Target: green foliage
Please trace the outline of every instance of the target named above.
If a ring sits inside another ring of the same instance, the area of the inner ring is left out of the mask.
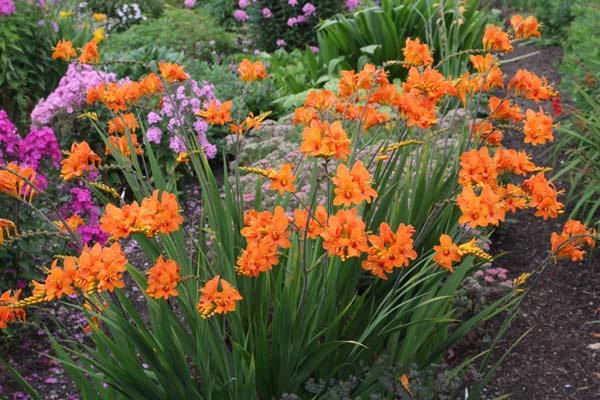
[[[481,39],[486,25],[492,21],[490,13],[478,9],[479,0],[469,0],[465,2],[454,0],[417,0],[409,2],[397,0],[383,0],[380,6],[374,6],[360,10],[349,16],[341,15],[322,22],[318,28],[319,52],[325,64],[342,57],[340,65],[343,69],[359,70],[367,62],[382,66],[386,61],[403,60],[402,49],[407,38],[419,38],[434,50],[434,63],[463,50],[482,48]],[[451,58],[438,69],[447,76],[458,76],[468,62],[468,54]],[[403,77],[407,70],[399,66],[388,68],[391,78]]]
[[[163,12],[163,3],[159,0],[91,0],[87,2],[88,4],[88,9],[95,13],[101,13],[106,14],[109,19],[110,25],[110,30],[123,31],[140,22],[148,18],[157,18],[161,16]],[[139,8],[142,18],[137,18],[133,7],[134,3]],[[129,16],[125,19],[123,15]]]
[[[574,0],[570,1],[558,0],[511,0],[507,2],[509,7],[527,11],[535,15],[539,22],[543,24],[542,34],[547,38],[552,37],[560,40],[564,39],[570,23],[575,17],[574,12],[575,8],[586,3],[586,0]]]
[[[216,19],[218,24],[227,28],[230,28],[238,24],[234,17],[234,12],[238,7],[238,1],[234,0],[207,0],[201,2],[203,7],[209,11],[212,17]]]
[[[314,30],[320,19],[326,19],[336,14],[341,11],[343,2],[339,0],[323,0],[310,2],[305,0],[300,0],[296,6],[290,6],[286,0],[262,0],[249,6],[246,10],[250,18],[248,22],[250,26],[256,42],[260,48],[269,51],[273,51],[277,49],[276,40],[283,39],[286,43],[286,48],[303,48],[308,45],[316,45],[316,39],[314,35]],[[288,26],[288,19],[303,15],[302,8],[306,3],[310,3],[316,6],[316,15],[306,17],[306,21],[293,27]],[[266,7],[272,11],[273,16],[269,18],[265,18],[262,13],[262,9]]]
[[[43,19],[41,8],[29,5],[25,2],[17,2],[17,11],[14,15],[0,17],[0,109],[5,109],[11,119],[20,127],[29,125],[29,114],[37,102],[39,98],[44,97],[53,90],[66,70],[67,64],[61,61],[55,61],[51,60],[52,48],[56,43],[57,35],[48,24],[41,26],[37,22]]]
[[[184,53],[187,58],[208,60],[212,58],[212,52],[215,48],[222,52],[229,53],[237,50],[237,46],[233,35],[224,31],[222,27],[218,26],[206,11],[201,8],[197,8],[193,10],[181,9],[167,9],[162,17],[145,21],[122,33],[110,35],[103,44],[105,52],[127,54],[134,48],[137,52],[141,48],[163,47],[171,51]],[[214,46],[209,43],[215,41]],[[148,49],[145,53],[151,53]]]
[[[575,104],[582,112],[587,113],[594,107],[583,94],[589,94],[596,102],[600,101],[600,48],[598,44],[598,40],[594,40],[600,30],[600,7],[589,4],[577,4],[571,8],[574,18],[567,30],[567,35],[563,43],[563,62],[561,66],[561,71],[564,75],[562,82],[562,87],[571,93],[571,97]]]

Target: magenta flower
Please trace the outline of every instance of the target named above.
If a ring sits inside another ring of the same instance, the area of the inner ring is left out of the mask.
[[[234,11],[234,18],[239,21],[242,22],[246,22],[248,19],[249,18],[247,14],[244,10],[239,9]]]
[[[290,27],[295,27],[293,26],[297,25],[297,18],[295,17],[290,17],[287,21],[287,25]]]
[[[191,8],[195,7],[196,3],[196,0],[185,0],[184,2],[184,6],[188,8]]]
[[[282,47],[286,46],[286,41],[283,39],[279,39],[276,42],[276,44],[278,47]]]
[[[239,0],[238,4],[241,9],[248,7],[250,5],[250,1],[248,0]]]
[[[11,0],[0,0],[0,16],[6,16],[11,15],[15,13],[15,5],[13,1]]]
[[[309,2],[303,6],[302,10],[304,14],[304,16],[309,17],[316,14],[316,7],[312,4]]]
[[[262,9],[262,13],[265,19],[266,18],[271,18],[273,15],[271,10],[267,7],[266,7]]]
[[[319,48],[316,46],[310,46],[310,50],[311,50],[313,54],[315,54],[319,52]]]
[[[298,1],[296,0],[288,0],[288,5],[293,6],[294,6],[298,5]]]
[[[352,10],[356,8],[360,5],[360,0],[346,0],[346,7],[350,10]]]
[[[160,144],[161,139],[162,137],[162,133],[161,129],[155,126],[150,128],[149,128],[146,133],[148,141],[153,143]]]

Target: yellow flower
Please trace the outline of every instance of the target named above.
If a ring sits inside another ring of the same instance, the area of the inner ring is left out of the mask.
[[[106,14],[100,13],[94,13],[92,16],[92,17],[96,22],[100,22],[105,21],[107,17]]]
[[[94,31],[94,38],[98,43],[105,39],[105,35],[104,34],[105,32],[103,28],[99,28]]]
[[[74,12],[72,11],[61,11],[59,12],[59,16],[61,19],[65,19],[70,17],[74,15]]]

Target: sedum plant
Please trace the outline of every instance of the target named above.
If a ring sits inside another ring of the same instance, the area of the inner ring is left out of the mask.
[[[439,106],[447,96],[458,97],[468,111],[485,101],[480,94],[503,84],[495,54],[513,49],[507,33],[492,25],[487,26],[482,45],[489,54],[470,58],[479,73],[450,81],[433,67],[429,48],[415,40],[410,47],[408,77],[401,87],[390,82],[382,69],[369,64],[359,71],[343,71],[336,92],[324,90],[310,92],[293,117],[301,132],[296,157],[273,169],[248,165],[226,170],[220,182],[207,162],[206,150],[191,126],[179,125],[176,135],[184,146],[177,162],[190,170],[201,192],[202,206],[197,215],[182,215],[180,209],[191,181],[179,182],[159,164],[143,120],[131,122],[146,98],[169,99],[178,83],[190,79],[180,65],[164,63],[139,81],[125,80],[88,91],[88,102],[115,114],[108,131],[96,114],[87,114],[107,148],[103,158],[84,142],[73,144],[60,169],[64,180],[82,179],[107,203],[99,222],[110,241],[82,246],[68,222],[61,226],[72,236],[73,253],[55,258],[44,281],[32,282],[32,295],[22,298],[19,291],[3,293],[0,314],[3,325],[25,318],[25,307],[71,298],[65,304],[87,312],[89,340],[74,342],[64,337],[54,337],[55,354],[77,385],[83,398],[268,398],[284,396],[328,396],[309,382],[327,381],[354,382],[353,376],[362,376],[361,381],[338,388],[354,396],[412,396],[410,376],[443,361],[447,351],[481,323],[517,306],[524,296],[524,276],[505,295],[462,320],[453,303],[458,289],[483,263],[491,261],[474,229],[496,226],[511,212],[532,207],[544,219],[558,216],[562,209],[557,190],[525,153],[503,148],[501,129],[522,132],[525,142],[535,145],[552,141],[552,120],[541,111],[527,110],[524,115],[510,100],[517,95],[543,102],[553,97],[554,89],[535,75],[522,70],[510,81],[506,98],[489,97],[489,117],[480,121],[461,120],[442,126]],[[229,125],[238,157],[244,150],[244,137],[259,134],[265,114],[232,120],[231,101],[208,100],[198,113],[209,125]],[[41,195],[31,170],[10,164],[0,170],[1,191],[32,205]],[[572,221],[561,233],[552,236],[554,257],[580,258],[596,233]],[[444,380],[454,380],[472,363],[484,374],[480,385],[470,391],[475,398],[488,378],[489,353],[485,352],[450,370]],[[263,63],[244,60],[237,69],[247,88],[268,77]],[[110,170],[120,171],[133,198],[127,200],[96,177]],[[123,240],[135,239],[152,265],[147,271],[123,252]],[[535,20],[515,17],[512,26],[517,39],[539,34]],[[269,185],[249,188],[240,183],[243,174],[257,175]],[[144,301],[134,302],[128,294],[132,285],[144,292]],[[264,191],[276,192],[275,200],[263,204]],[[92,63],[98,58],[91,47],[85,57]],[[305,182],[304,196],[298,190],[299,181]],[[383,359],[365,374],[363,368]],[[245,196],[250,189],[255,193],[250,201]],[[513,176],[524,175],[520,184]]]

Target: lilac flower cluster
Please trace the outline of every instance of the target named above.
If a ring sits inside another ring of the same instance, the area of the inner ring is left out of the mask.
[[[17,132],[16,128],[9,119],[7,114],[4,110],[0,109],[0,163],[5,163],[4,155],[11,157],[15,157],[18,153],[19,145],[22,139]]]
[[[186,147],[180,138],[177,133],[181,128],[185,128],[187,122],[186,117],[194,116],[193,128],[197,135],[198,142],[202,146],[207,158],[214,158],[217,153],[217,149],[215,145],[208,142],[206,135],[208,129],[208,125],[205,120],[199,117],[193,115],[200,110],[206,108],[207,104],[215,98],[214,89],[213,85],[205,81],[199,86],[198,82],[192,79],[188,79],[175,88],[174,93],[165,96],[163,100],[163,106],[159,114],[151,112],[147,116],[148,122],[152,125],[147,132],[148,141],[156,143],[160,143],[162,136],[162,131],[158,126],[154,125],[160,122],[166,123],[166,130],[170,134],[169,143],[170,149],[175,152],[181,152],[186,151]]]
[[[114,74],[98,71],[91,66],[74,62],[70,64],[66,73],[61,80],[57,88],[45,99],[41,99],[32,112],[31,115],[33,125],[38,126],[48,125],[51,121],[53,117],[61,113],[66,113],[70,114],[81,109],[86,100],[87,90],[97,86],[104,82],[113,82],[116,78]]]
[[[11,15],[15,13],[15,5],[13,1],[11,0],[0,0],[0,17],[5,16]]]
[[[92,192],[88,189],[83,187],[75,187],[70,190],[71,196],[69,201],[60,210],[63,218],[68,218],[74,215],[78,215],[83,219],[88,221],[87,224],[78,227],[77,232],[81,238],[82,243],[90,245],[97,243],[104,245],[108,239],[108,235],[100,229],[99,218],[99,209],[92,196]]]

